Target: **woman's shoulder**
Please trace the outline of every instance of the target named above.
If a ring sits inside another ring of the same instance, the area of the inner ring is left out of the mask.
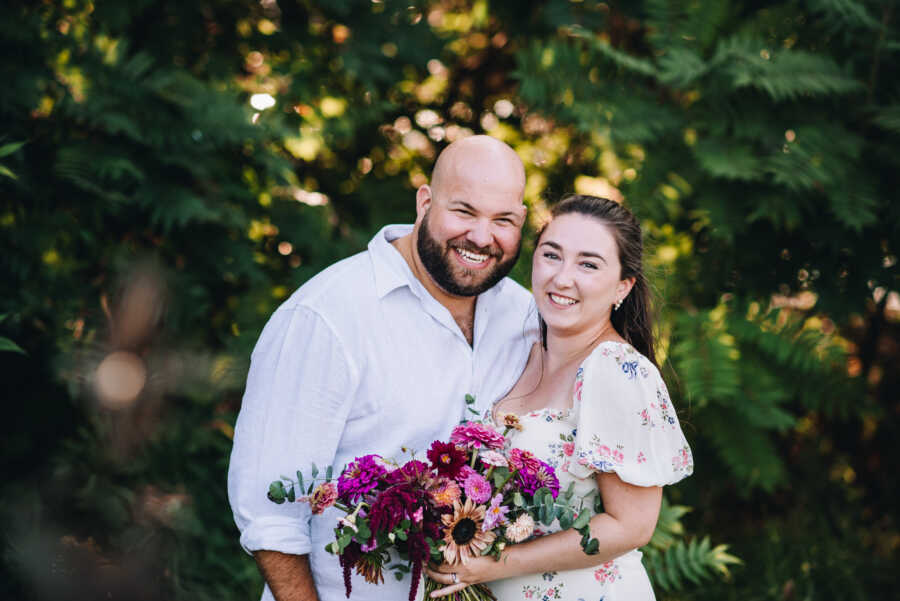
[[[598,344],[580,367],[579,372],[585,371],[598,372],[620,372],[630,380],[641,379],[657,379],[661,376],[656,366],[644,355],[627,342],[616,340],[606,340]]]

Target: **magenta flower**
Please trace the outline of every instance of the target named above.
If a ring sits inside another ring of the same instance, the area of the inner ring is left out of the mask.
[[[466,423],[458,426],[452,431],[450,441],[458,445],[471,449],[480,449],[485,448],[498,450],[503,448],[505,440],[502,434],[493,429],[478,423]]]
[[[444,476],[452,478],[456,478],[460,470],[467,462],[466,452],[452,443],[445,443],[441,441],[434,441],[427,453],[427,456],[433,468],[437,470],[438,474]]]
[[[367,455],[357,458],[345,468],[338,479],[338,495],[344,501],[350,504],[354,503],[378,485],[378,479],[386,473],[385,468],[375,458],[382,459],[376,455]]]
[[[494,529],[498,525],[506,522],[506,515],[509,510],[507,506],[501,505],[503,497],[499,492],[491,500],[491,502],[486,512],[484,520],[482,524],[482,530],[486,531]]]
[[[529,451],[517,448],[513,448],[509,454],[509,465],[523,473],[527,472],[532,473],[536,472],[540,467],[542,462],[532,453]]]
[[[519,473],[517,477],[523,491],[527,494],[532,495],[540,488],[544,487],[549,488],[554,499],[558,496],[560,485],[558,479],[555,474],[554,468],[545,462],[538,460],[539,466],[535,471],[524,470]]]
[[[467,478],[464,483],[463,487],[467,497],[477,504],[481,504],[487,502],[491,497],[492,490],[490,485],[484,477],[477,473],[472,473]]]
[[[463,465],[458,472],[455,479],[458,483],[462,485],[467,480],[470,475],[479,473],[474,469],[468,465]]]

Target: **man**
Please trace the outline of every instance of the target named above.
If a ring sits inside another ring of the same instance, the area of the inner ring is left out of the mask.
[[[337,509],[311,518],[307,503],[273,504],[265,498],[269,482],[314,464],[340,469],[357,456],[372,452],[404,462],[404,446],[422,457],[433,439],[446,439],[453,426],[466,416],[465,393],[474,394],[482,411],[510,389],[523,369],[535,334],[530,294],[505,276],[517,260],[526,210],[522,203],[525,180],[523,165],[510,147],[488,136],[475,136],[452,143],[439,155],[430,184],[421,186],[416,193],[416,220],[413,226],[388,226],[378,233],[365,251],[329,267],[298,289],[271,317],[254,350],[241,412],[237,421],[229,474],[229,496],[243,547],[254,555],[267,583],[262,599],[284,601],[335,601],[345,598],[342,573],[336,557],[323,550],[332,539]],[[406,599],[410,585],[389,575],[377,588],[354,576],[353,601]]]

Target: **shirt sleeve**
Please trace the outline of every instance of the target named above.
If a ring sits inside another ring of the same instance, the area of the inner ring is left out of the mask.
[[[586,478],[597,472],[614,472],[624,481],[637,486],[660,486],[676,483],[693,472],[693,460],[690,448],[683,434],[665,385],[656,367],[629,345],[605,344],[597,347],[580,368],[576,377],[574,406],[577,412],[574,460],[568,471],[577,477]]]
[[[299,555],[311,552],[309,504],[299,502],[276,504],[267,499],[268,484],[284,475],[294,479],[298,469],[307,477],[312,463],[322,467],[331,465],[335,458],[340,437],[351,408],[357,378],[340,342],[326,322],[316,313],[304,307],[282,307],[274,313],[265,327],[254,349],[241,408],[236,423],[228,476],[228,494],[235,521],[241,533],[240,543],[247,552],[270,550]]]

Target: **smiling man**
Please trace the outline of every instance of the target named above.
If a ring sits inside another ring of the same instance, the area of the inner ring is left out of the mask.
[[[465,394],[475,395],[479,413],[503,396],[519,377],[537,333],[530,293],[506,277],[519,253],[525,210],[522,199],[526,179],[521,161],[510,147],[488,136],[474,136],[450,144],[437,159],[430,184],[416,190],[416,224],[387,226],[374,236],[366,251],[329,267],[298,289],[271,317],[254,349],[241,411],[236,426],[229,475],[229,497],[244,549],[253,554],[267,582],[262,599],[336,601],[345,597],[342,573],[336,557],[325,553],[338,512],[332,509],[311,519],[309,506],[303,503],[273,504],[265,498],[269,482],[313,463],[338,470],[358,456],[373,453],[403,461],[405,448],[423,454],[433,440],[443,439],[466,414]],[[410,582],[389,576],[377,587],[354,576],[353,601],[407,598]]]

